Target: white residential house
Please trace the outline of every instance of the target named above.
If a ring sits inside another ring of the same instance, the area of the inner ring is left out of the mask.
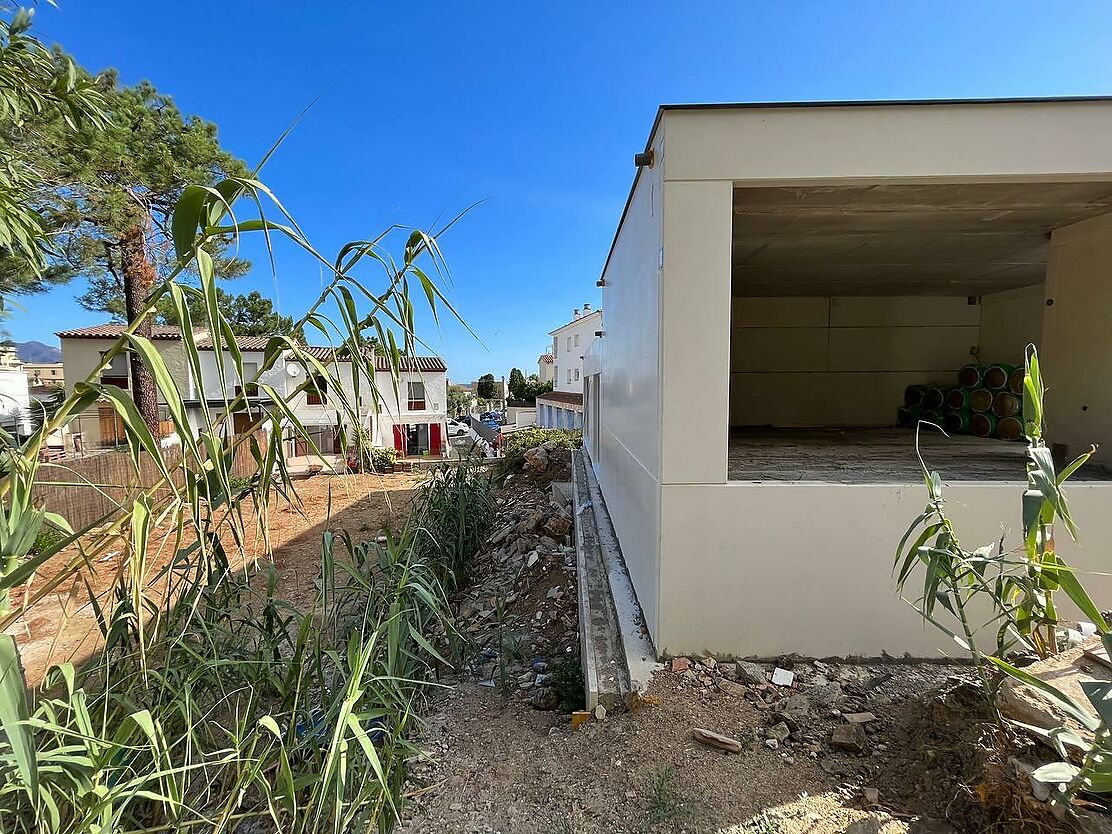
[[[592,310],[590,304],[584,304],[582,310],[575,308],[571,321],[551,332],[552,342],[552,352],[551,356],[553,391],[537,397],[537,425],[542,427],[576,429],[582,428],[583,357],[587,347],[601,331],[603,320],[602,310]],[[545,363],[543,355],[539,364],[543,367]]]
[[[32,431],[31,408],[27,374],[18,364],[0,366],[0,426],[6,431],[18,437],[25,437]]]
[[[542,383],[551,382],[555,383],[555,365],[553,353],[549,352],[539,356],[538,361],[538,378]]]
[[[375,358],[374,387],[363,377],[357,403],[351,362],[336,360],[330,347],[313,347],[308,349],[342,384],[344,397],[355,406],[362,426],[377,445],[394,447],[404,455],[439,455],[446,450],[446,366],[438,357],[404,357],[398,379],[393,379],[386,358]],[[184,359],[179,328],[161,326],[154,331],[153,341],[172,373],[184,386],[182,393],[194,433],[208,429],[202,402],[208,406],[210,418],[224,408],[219,369],[223,361],[228,394],[234,395],[255,376],[262,364],[268,337],[240,337],[237,341],[243,361],[243,379],[235,380],[234,365],[226,351],[217,354],[204,331],[196,334],[200,355],[200,379],[196,379]],[[318,385],[296,392],[311,370],[286,353],[258,382],[275,390],[306,429],[319,450],[326,454],[343,454],[339,421],[347,419],[337,407],[337,394],[322,377]],[[66,379],[76,381],[85,379],[123,328],[112,324],[60,333]],[[81,421],[86,449],[118,445],[124,438],[113,409],[107,406],[94,406],[95,419]],[[226,430],[239,431],[257,420],[257,407],[270,411],[274,405],[260,388],[246,391],[249,409],[234,413]],[[118,359],[100,381],[128,389],[127,363]],[[288,431],[290,455],[308,454],[311,448],[307,440]]]
[[[125,329],[120,324],[108,323],[58,332],[62,353],[63,376],[68,394],[75,383],[86,380]],[[101,448],[111,448],[127,442],[122,421],[112,407],[106,404],[94,404],[75,418],[69,427],[70,431],[65,440],[65,452],[78,454]],[[188,385],[188,375],[179,328],[155,325],[152,329],[152,342],[174,379]],[[100,376],[99,383],[130,389],[130,380],[127,356],[118,356]],[[173,431],[168,423],[163,423],[165,435]]]
[[[893,557],[903,534],[927,502],[911,430],[895,426],[909,384],[951,385],[964,363],[1021,365],[1027,343],[1038,345],[1047,386],[1049,439],[1066,460],[1100,443],[1095,459],[1066,490],[1084,547],[1057,529],[1057,552],[1083,574],[1095,599],[1112,599],[1108,544],[1112,536],[1112,215],[1112,99],[662,106],[650,132],[602,274],[605,333],[585,349],[587,450],[650,633],[660,653],[775,657],[781,655],[931,656],[959,650],[898,597],[893,584]],[[923,429],[923,457],[940,472],[949,510],[965,548],[1018,540],[1025,483],[1024,444],[988,437],[944,436]],[[569,351],[562,327],[556,360],[564,386]]]

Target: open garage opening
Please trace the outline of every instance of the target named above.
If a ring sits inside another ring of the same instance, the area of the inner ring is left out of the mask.
[[[1024,445],[1002,438],[1015,437],[1014,403],[958,381],[963,365],[1013,367],[1022,365],[1025,345],[1041,343],[1047,305],[1047,270],[1053,232],[1112,212],[1112,182],[925,183],[734,188],[733,211],[729,477],[734,480],[824,481],[857,483],[918,481],[919,473],[913,429],[919,418],[949,424],[953,437],[921,431],[924,457],[950,481],[1019,481],[1024,475]],[[1104,470],[1091,466],[1084,477],[1105,478]]]

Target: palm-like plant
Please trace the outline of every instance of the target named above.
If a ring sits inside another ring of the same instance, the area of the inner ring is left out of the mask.
[[[179,268],[146,298],[146,316],[168,300],[181,323],[186,360],[194,378],[202,378],[196,329],[205,331],[219,354],[219,404],[200,403],[204,432],[192,433],[178,381],[134,323],[23,445],[0,435],[0,451],[8,465],[0,484],[0,593],[5,627],[62,585],[72,583],[109,550],[126,554],[111,600],[92,599],[104,638],[104,653],[83,668],[62,663],[50,676],[43,697],[28,697],[14,641],[0,634],[0,831],[37,831],[228,830],[245,817],[267,815],[281,831],[387,827],[394,818],[409,745],[406,732],[436,653],[424,632],[446,627],[445,566],[412,532],[382,548],[349,544],[349,559],[335,559],[330,535],[322,543],[322,573],[313,610],[296,612],[269,593],[260,600],[231,567],[251,525],[266,532],[269,507],[277,494],[297,501],[284,450],[291,433],[319,454],[313,437],[284,398],[262,380],[280,361],[301,364],[307,380],[326,379],[340,425],[361,426],[360,402],[380,403],[369,340],[376,340],[397,378],[402,356],[415,350],[413,287],[433,310],[451,309],[430,275],[444,273],[436,234],[391,227],[377,237],[348,244],[332,262],[319,255],[281,204],[257,178],[247,177],[185,190],[172,219]],[[352,366],[350,395],[338,366],[285,335],[271,337],[252,381],[275,405],[237,434],[218,429],[247,407],[243,360],[230,326],[218,307],[211,245],[248,234],[287,239],[326,266],[332,278],[297,326],[323,339]],[[154,465],[155,479],[132,488],[113,511],[78,531],[32,498],[45,439],[95,402],[112,407],[122,422],[132,466]],[[125,392],[98,382],[104,368],[126,350],[148,365],[183,448],[169,460]],[[232,473],[233,460],[246,449],[259,471],[246,488]],[[155,534],[173,543],[174,558],[164,567],[147,557]],[[38,530],[49,522],[67,534],[49,547],[33,550]],[[380,269],[384,286],[373,292],[356,273],[367,263]],[[35,583],[36,572],[51,559],[57,568],[48,582]],[[201,276],[196,288],[177,280],[187,267]],[[22,585],[24,605],[12,611],[8,595]],[[350,442],[366,443],[365,432],[351,431]],[[249,220],[236,215],[245,205],[255,209]],[[400,235],[400,256],[387,251]]]
[[[1043,435],[1044,388],[1036,349],[1028,346],[1025,367],[1024,423],[1027,440],[1026,488],[1022,495],[1023,547],[1007,550],[1003,539],[971,550],[965,549],[945,508],[942,478],[920,458],[929,503],[905,533],[896,552],[897,588],[903,594],[917,566],[922,568],[923,591],[914,603],[924,618],[942,630],[962,646],[981,668],[986,656],[976,642],[979,633],[989,629],[995,637],[994,654],[1001,656],[1016,648],[1046,657],[1057,651],[1058,613],[1054,595],[1062,590],[1102,632],[1107,626],[1100,610],[1054,547],[1054,523],[1059,520],[1073,539],[1077,534],[1064,489],[1067,480],[1093,455],[1093,448],[1078,457],[1058,472]],[[939,619],[939,606],[958,624],[957,632]],[[988,619],[977,620],[978,601],[989,609]]]

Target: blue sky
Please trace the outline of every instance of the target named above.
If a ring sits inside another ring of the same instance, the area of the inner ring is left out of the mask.
[[[256,160],[306,104],[320,98],[263,174],[323,254],[396,223],[426,227],[481,201],[441,242],[453,276],[445,291],[482,340],[478,341],[457,324],[419,318],[419,333],[449,364],[451,377],[462,381],[518,366],[531,373],[552,329],[568,320],[573,306],[601,300],[595,285],[634,172],[631,156],[642,148],[658,103],[675,102],[1082,95],[1112,93],[1112,5],[1102,2],[971,2],[493,3],[217,2],[60,0],[58,9],[40,3],[35,25],[45,39],[60,43],[91,71],[115,66],[126,84],[147,78],[184,109],[218,123],[223,145],[249,162]],[[248,277],[226,285],[231,292],[255,289],[278,299],[282,312],[299,315],[318,293],[321,273],[304,255],[281,249],[276,282],[262,258]],[[84,288],[76,283],[28,300],[7,324],[13,339],[55,342],[53,331],[99,320],[74,301]]]

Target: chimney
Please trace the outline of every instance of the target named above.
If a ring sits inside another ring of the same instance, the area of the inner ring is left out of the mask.
[[[584,316],[588,315],[591,311],[591,306],[588,302],[583,305],[583,314]]]
[[[579,319],[581,315],[580,312],[579,308],[575,308],[573,311],[573,321]]]

